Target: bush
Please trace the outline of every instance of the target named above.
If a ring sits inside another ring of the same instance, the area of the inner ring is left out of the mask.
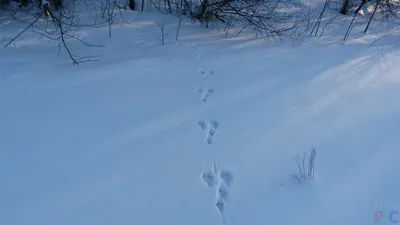
[[[299,171],[299,174],[294,176],[300,184],[301,180],[314,179],[315,166],[315,162],[316,148],[314,147],[312,147],[310,151],[310,155],[308,161],[308,166],[306,166],[306,163],[307,153],[304,153],[302,158],[298,155],[295,157],[294,158],[298,167]]]

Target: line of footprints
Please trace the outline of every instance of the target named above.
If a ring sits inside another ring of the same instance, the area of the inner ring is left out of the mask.
[[[218,163],[214,162],[211,170],[201,173],[201,178],[208,188],[216,188],[215,204],[221,216],[224,222],[224,211],[225,205],[228,203],[229,189],[232,186],[233,176],[231,172],[227,170],[219,168]],[[205,142],[212,145],[214,135],[219,127],[219,122],[216,120],[210,120],[206,119],[204,120],[198,120],[197,123],[201,130],[206,131]],[[207,102],[208,98],[214,91],[214,89],[208,87],[207,81],[210,76],[214,75],[214,71],[209,71],[201,70],[199,72],[204,82],[205,87],[195,89],[200,95],[200,99],[203,103]]]
[[[199,120],[197,123],[201,130],[207,131],[206,132],[205,139],[205,143],[212,144],[213,140],[213,136],[215,135],[217,128],[218,130],[219,125],[218,121],[214,120],[208,121],[210,120],[204,119],[206,120]],[[208,98],[214,91],[214,89],[208,87],[207,83],[206,82],[205,87],[199,87],[195,90],[200,94],[200,99],[203,103],[207,103]],[[207,81],[207,79],[211,76],[215,74],[212,70],[208,71],[204,70],[200,70],[199,72],[202,77],[203,80]]]
[[[201,177],[201,178],[208,188],[216,188],[215,205],[217,208],[220,214],[223,215],[226,203],[228,203],[229,189],[231,187],[233,179],[233,174],[229,171],[224,169],[220,169],[217,163],[215,162],[214,162],[211,170],[204,172],[202,172]]]
[[[214,89],[210,88],[207,87],[207,86],[204,88],[197,88],[196,90],[201,96],[201,101],[205,103],[206,101],[207,103],[208,98],[214,91]],[[210,76],[214,75],[214,72],[211,70],[208,71],[204,70],[200,70],[199,72],[202,77],[203,80],[207,80]]]

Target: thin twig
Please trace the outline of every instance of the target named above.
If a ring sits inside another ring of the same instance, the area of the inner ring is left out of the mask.
[[[33,21],[33,22],[17,35],[9,42],[6,44],[4,48],[6,48],[12,43],[21,35],[24,33],[37,22],[39,18],[43,15],[44,11]]]

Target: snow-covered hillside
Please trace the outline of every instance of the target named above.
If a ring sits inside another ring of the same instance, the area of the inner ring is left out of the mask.
[[[386,206],[400,204],[398,172],[400,168],[400,50],[396,33],[370,46],[371,42],[382,34],[367,35],[351,39],[344,45],[340,44],[340,37],[280,42],[255,38],[250,34],[225,37],[225,33],[184,22],[179,38],[175,40],[176,24],[172,17],[162,16],[168,20],[166,44],[161,46],[159,39],[160,30],[157,24],[162,18],[149,13],[127,12],[133,18],[113,27],[112,38],[108,38],[108,27],[81,30],[78,35],[86,41],[104,47],[87,48],[74,41],[70,45],[75,55],[86,56],[101,55],[99,61],[73,66],[63,49],[59,57],[57,46],[33,35],[25,35],[9,47],[0,50],[0,224],[7,225],[248,225],[373,225],[376,211],[384,210],[384,218],[378,224],[390,224],[387,213],[392,212]],[[308,152],[312,146],[316,146],[315,179],[298,182],[293,176],[299,173],[294,157]],[[5,43],[19,31],[19,27],[2,19],[0,33]]]

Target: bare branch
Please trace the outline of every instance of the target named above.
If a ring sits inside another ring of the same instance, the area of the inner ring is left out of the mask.
[[[31,23],[23,30],[18,34],[9,42],[5,45],[5,49],[6,48],[12,43],[20,36],[24,33],[35,24],[38,20],[44,13],[43,11],[41,14],[37,16],[35,20]]]

